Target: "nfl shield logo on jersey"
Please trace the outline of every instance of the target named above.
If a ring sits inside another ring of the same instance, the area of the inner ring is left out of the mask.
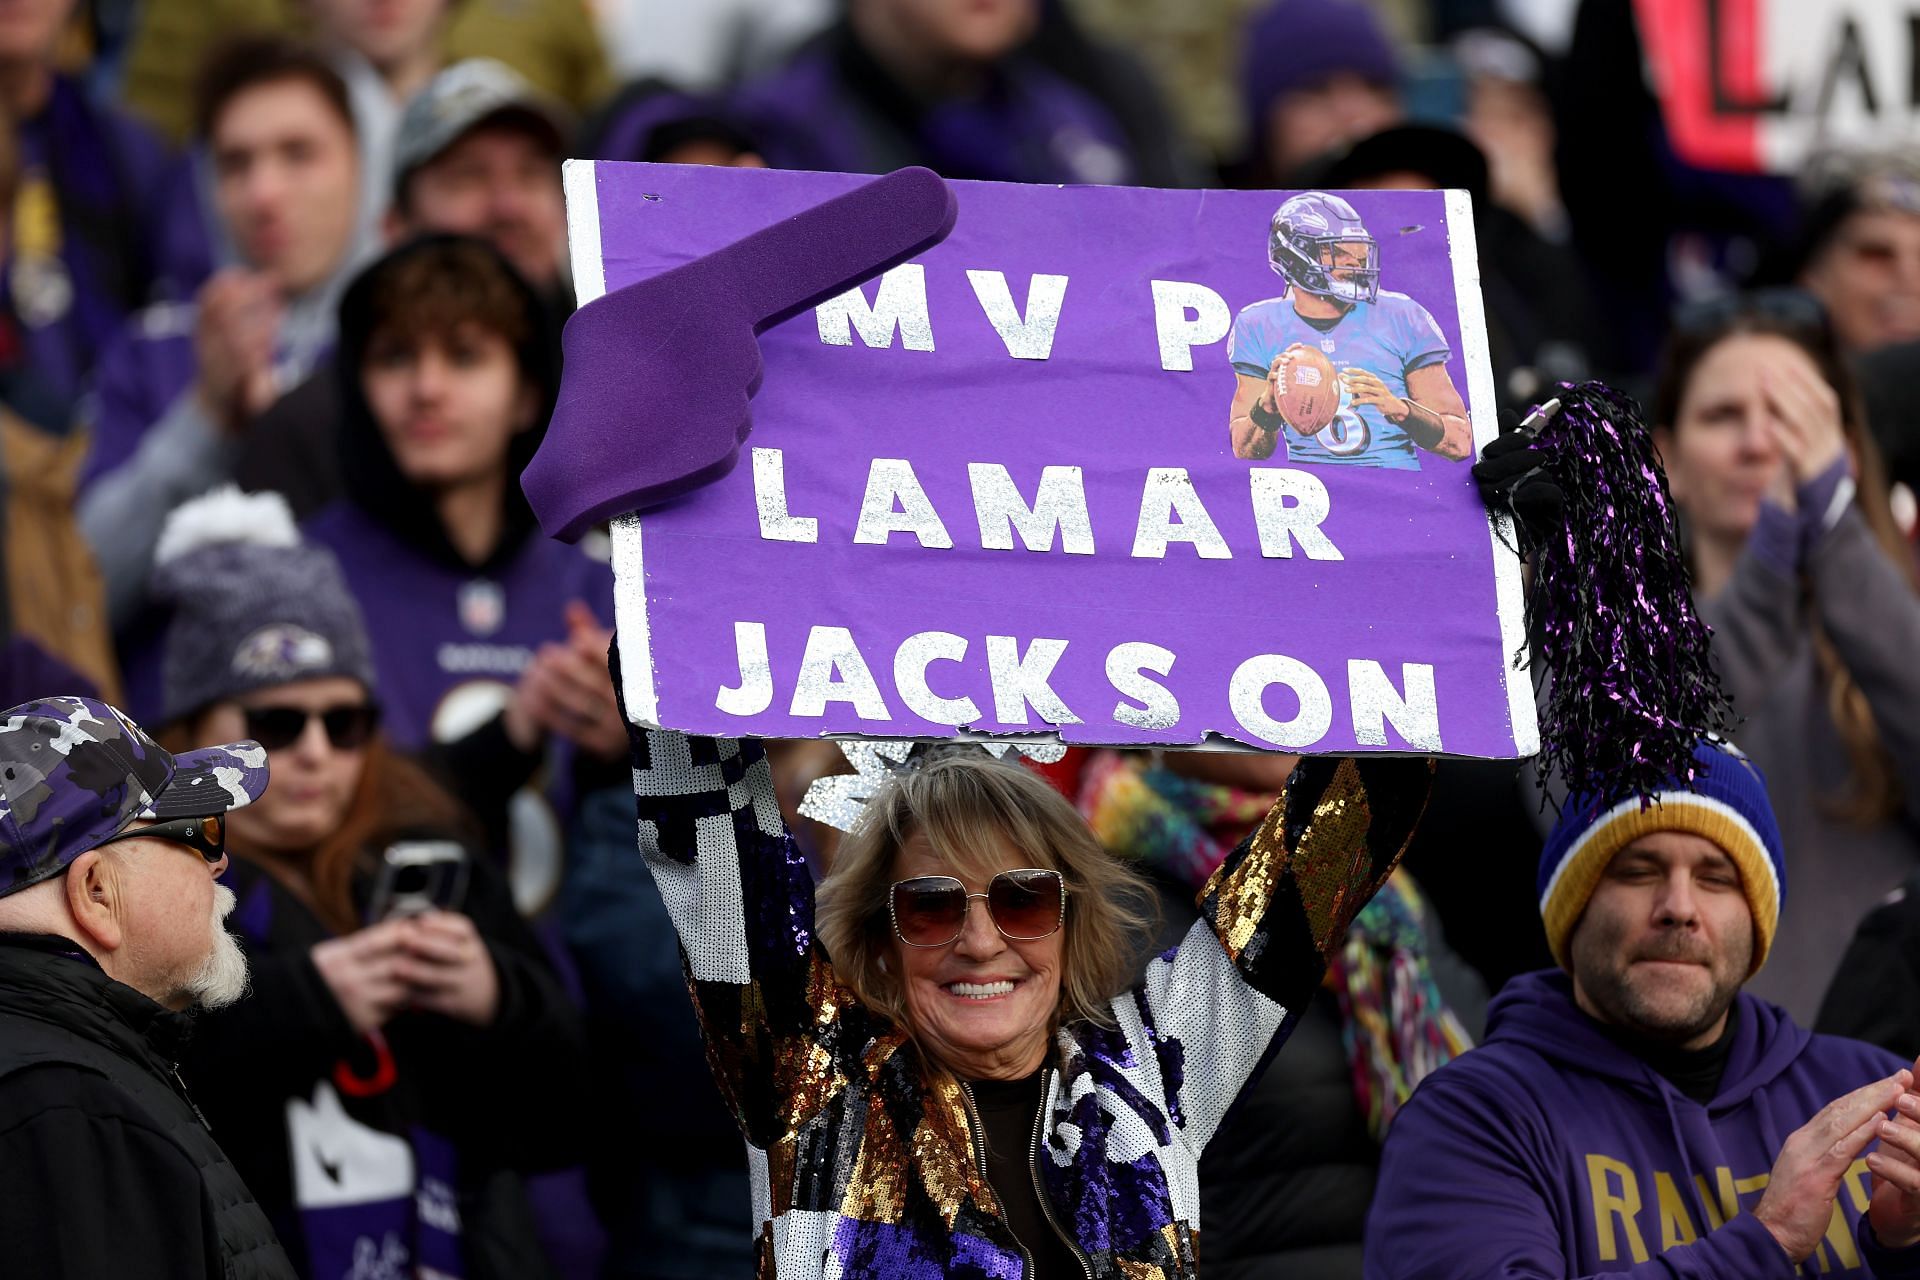
[[[461,586],[458,596],[458,614],[463,627],[472,635],[483,637],[491,635],[498,630],[504,620],[504,593],[498,584],[486,579],[475,579]]]

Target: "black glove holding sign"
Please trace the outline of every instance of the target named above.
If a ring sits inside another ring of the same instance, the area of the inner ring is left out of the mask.
[[[1557,398],[1537,407],[1515,429],[1504,432],[1484,449],[1471,471],[1483,502],[1492,512],[1514,516],[1519,530],[1521,554],[1527,554],[1546,540],[1560,534],[1564,526],[1565,502],[1563,491],[1546,469],[1546,454],[1537,445],[1538,432],[1560,408]]]
[[[1562,386],[1558,396],[1530,413],[1519,429],[1490,443],[1472,474],[1490,511],[1513,515],[1532,571],[1527,591],[1528,630],[1541,679],[1541,776],[1561,776],[1567,791],[1579,795],[1648,797],[1674,777],[1692,777],[1693,752],[1703,734],[1726,732],[1732,713],[1710,659],[1711,632],[1694,610],[1686,555],[1650,428],[1636,402],[1598,382]]]

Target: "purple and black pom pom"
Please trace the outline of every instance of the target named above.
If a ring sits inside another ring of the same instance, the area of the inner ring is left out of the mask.
[[[1602,384],[1590,382],[1560,389],[1560,408],[1540,425],[1531,445],[1539,468],[1559,491],[1562,519],[1545,529],[1539,520],[1523,520],[1534,565],[1528,608],[1538,687],[1544,685],[1542,779],[1558,775],[1571,794],[1647,797],[1674,781],[1689,782],[1697,770],[1693,750],[1704,733],[1726,733],[1733,715],[1709,656],[1711,631],[1695,611],[1676,515],[1648,426],[1634,400]]]

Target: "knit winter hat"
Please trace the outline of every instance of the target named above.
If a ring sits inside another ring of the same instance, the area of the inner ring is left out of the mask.
[[[162,678],[163,719],[169,723],[197,712],[214,701],[298,680],[331,676],[351,676],[372,691],[375,677],[363,616],[331,551],[302,541],[285,500],[276,493],[246,495],[230,485],[182,505],[167,518],[155,552],[154,591],[173,610],[166,634]]]
[[[1753,973],[1762,967],[1774,937],[1785,886],[1782,840],[1761,773],[1739,750],[1723,740],[1703,738],[1692,756],[1700,770],[1690,782],[1672,778],[1646,806],[1634,795],[1621,799],[1589,795],[1569,798],[1543,849],[1539,872],[1540,906],[1551,951],[1561,968],[1570,968],[1569,939],[1608,864],[1621,849],[1649,834],[1666,831],[1688,832],[1713,842],[1735,863],[1752,914],[1754,933]]]
[[[1351,73],[1378,84],[1397,87],[1403,78],[1400,59],[1388,33],[1368,0],[1276,0],[1250,17],[1242,43],[1241,91],[1248,137],[1255,153],[1264,150],[1271,104],[1289,92],[1314,85],[1339,73]]]

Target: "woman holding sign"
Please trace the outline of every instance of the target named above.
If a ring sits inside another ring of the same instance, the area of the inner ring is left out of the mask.
[[[615,686],[627,692],[639,849],[668,906],[719,1085],[749,1143],[761,1277],[1190,1277],[1198,1271],[1198,1162],[1240,1090],[1293,1029],[1350,920],[1387,880],[1425,805],[1431,762],[1407,758],[1307,759],[1277,804],[1209,879],[1187,936],[1130,982],[1137,881],[1105,853],[1068,802],[1031,775],[972,750],[925,761],[881,744],[859,751],[867,767],[838,790],[865,805],[818,896],[786,828],[761,746],[656,727],[649,658],[637,656],[628,692],[615,652]],[[931,173],[906,169],[584,305],[567,330],[567,375],[551,430],[523,482],[548,531],[576,537],[596,520],[647,507],[725,475],[749,433],[748,402],[762,382],[756,327],[855,284],[940,239],[954,223],[954,197]],[[1703,716],[1704,668],[1704,632],[1688,625],[1683,576],[1586,556],[1594,511],[1555,482],[1574,450],[1607,438],[1614,507],[1634,519],[1664,495],[1649,483],[1645,430],[1603,390],[1568,396],[1551,433],[1518,437],[1485,482],[1504,507],[1528,522],[1565,520],[1537,545],[1581,553],[1535,583],[1565,584],[1541,615],[1558,624],[1579,599],[1592,653],[1644,651],[1643,613],[1620,602],[1648,598],[1668,635],[1667,660],[1632,681],[1634,697],[1578,703],[1577,655],[1553,664],[1560,721],[1593,731],[1552,745],[1575,786],[1614,769],[1631,743],[1630,789],[1688,759]],[[1670,519],[1640,542],[1671,551]]]
[[[1265,822],[1221,865],[1186,939],[1131,986],[1138,880],[1104,852],[1070,803],[1032,775],[974,752],[880,779],[819,896],[785,827],[761,745],[654,728],[631,731],[639,847],[670,911],[719,1086],[750,1145],[760,1276],[1192,1276],[1197,1269],[1198,1159],[1242,1086],[1298,1020],[1348,922],[1388,878],[1424,805],[1430,765],[1423,760],[1309,760]],[[646,388],[646,403],[625,414],[583,383],[566,395],[524,483],[547,529],[575,537],[594,520],[645,506],[724,474],[746,434],[746,400],[760,383],[754,326],[902,258],[952,227],[954,198],[932,174],[909,169],[586,306],[568,330],[568,370],[622,369],[620,380],[594,389]],[[674,449],[634,448],[636,421],[674,439]]]
[[[1229,856],[1200,899],[1200,921],[1132,986],[1143,886],[1102,848],[1070,803],[1032,773],[965,747],[881,781],[817,895],[783,824],[761,744],[649,730],[634,741],[642,851],[670,907],[720,1086],[751,1145],[761,1275],[1193,1275],[1197,1264],[1199,1158],[1243,1084],[1296,1024],[1352,918],[1389,876],[1425,803],[1428,761],[1309,759],[1261,826]]]

